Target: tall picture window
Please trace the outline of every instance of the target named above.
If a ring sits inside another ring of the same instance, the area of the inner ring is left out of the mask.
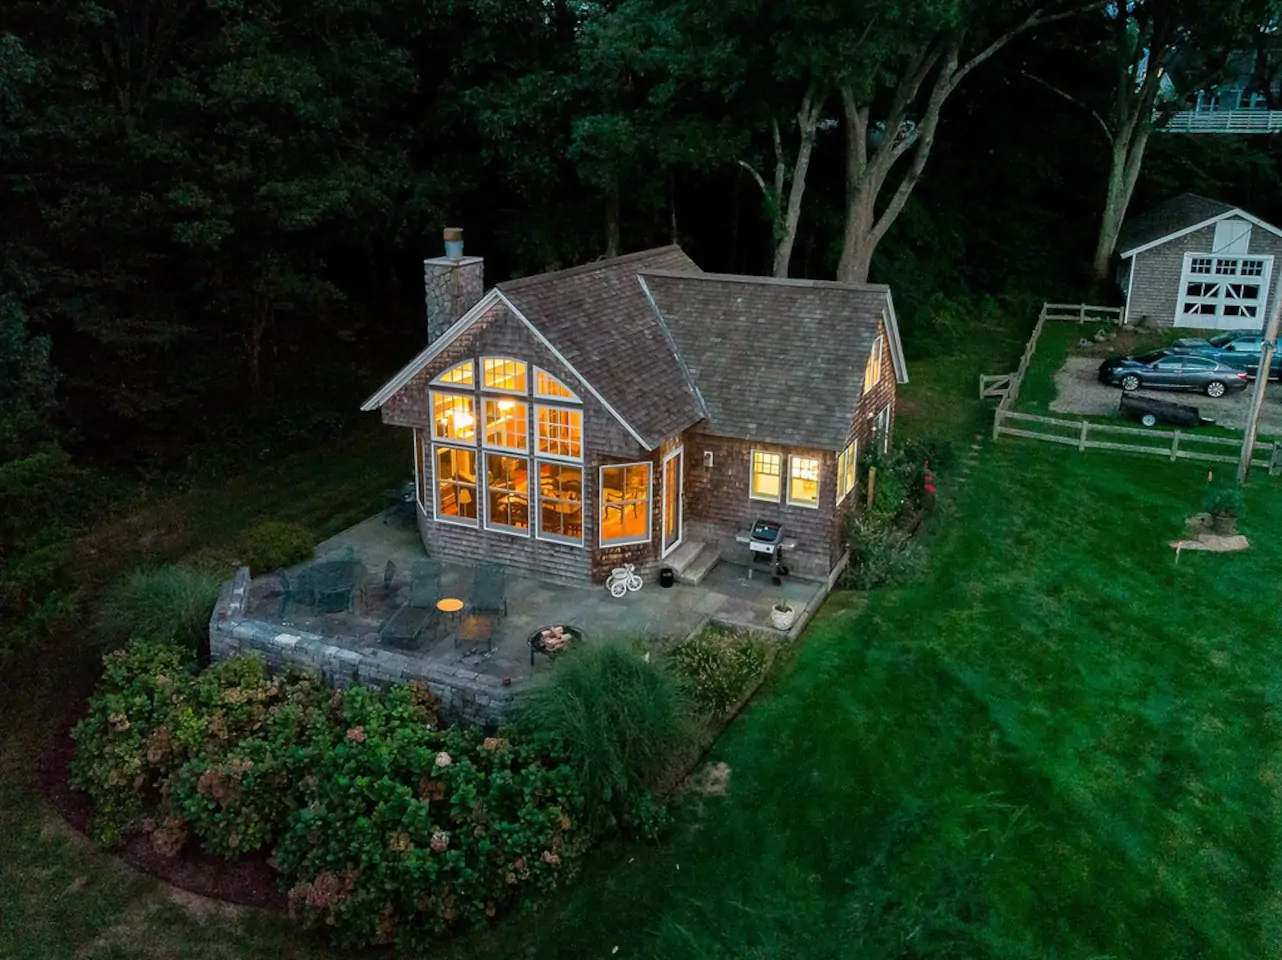
[[[648,462],[601,467],[600,472],[601,508],[600,539],[601,545],[643,542],[650,539],[651,466]]]

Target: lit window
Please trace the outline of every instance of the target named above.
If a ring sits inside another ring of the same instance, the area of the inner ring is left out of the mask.
[[[788,501],[791,504],[805,506],[817,506],[819,497],[819,484],[820,462],[817,458],[790,456],[790,463]]]
[[[433,436],[437,439],[464,441],[475,440],[476,434],[474,399],[467,395],[433,392]]]
[[[482,360],[483,368],[483,388],[491,390],[497,390],[524,394],[528,392],[527,379],[527,365],[523,362],[509,359],[487,358]]]
[[[441,374],[433,381],[434,383],[464,386],[470,386],[474,384],[474,363],[469,360],[458,364]]]
[[[506,397],[500,398],[486,397],[484,401],[485,417],[485,445],[520,451],[528,450],[528,404]]]
[[[837,479],[836,502],[840,503],[849,495],[856,485],[857,450],[858,444],[857,440],[851,442],[839,456],[837,462]]]
[[[539,533],[541,537],[581,542],[583,529],[582,478],[582,468],[578,466],[540,461],[538,466],[539,478]]]
[[[780,454],[758,451],[752,451],[751,458],[750,498],[778,501],[781,491],[781,476],[782,458]]]
[[[562,381],[540,369],[536,369],[536,393],[538,397],[564,400],[578,403],[579,397],[565,385]]]
[[[650,537],[650,463],[602,467],[600,471],[601,499],[600,540],[602,545],[648,541]]]
[[[868,392],[881,380],[882,369],[883,339],[879,334],[875,340],[866,363],[863,390],[864,394]]]
[[[438,494],[437,518],[446,517],[475,523],[477,517],[476,476],[476,453],[469,449],[438,446],[436,450],[437,482]]]
[[[571,459],[582,459],[582,411],[539,406],[537,410],[537,418],[538,454]]]
[[[528,471],[528,460],[521,458],[490,454],[486,456],[486,481],[488,496],[486,518],[486,527],[504,527],[522,531],[529,530]]]
[[[890,404],[886,404],[876,415],[874,419],[872,435],[873,448],[883,454],[889,452],[891,429],[891,419],[892,413]]]

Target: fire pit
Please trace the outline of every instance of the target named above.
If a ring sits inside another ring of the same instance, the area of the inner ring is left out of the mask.
[[[567,625],[556,625],[541,628],[530,635],[527,642],[530,648],[530,663],[533,668],[536,652],[550,657],[582,642],[583,634],[580,629]]]

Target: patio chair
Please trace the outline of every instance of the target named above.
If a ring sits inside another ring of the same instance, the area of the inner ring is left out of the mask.
[[[283,621],[290,603],[301,604],[311,607],[315,605],[315,597],[314,584],[304,570],[293,581],[285,570],[277,570],[276,575],[280,585],[280,605],[278,618]]]
[[[391,599],[393,595],[393,586],[397,570],[394,560],[388,560],[384,570],[383,579],[384,592],[387,598]]]
[[[419,649],[424,631],[430,626],[435,627],[439,617],[439,611],[436,605],[440,598],[440,568],[434,561],[418,561],[411,567],[411,580],[408,600],[386,621],[379,628],[380,641],[388,645],[411,649]]]
[[[414,607],[435,609],[435,605],[442,598],[441,589],[441,572],[439,564],[432,560],[422,560],[414,563],[411,567],[409,605]]]
[[[490,565],[481,565],[475,569],[473,581],[472,596],[468,611],[472,614],[507,615],[506,584],[506,574],[503,568]]]

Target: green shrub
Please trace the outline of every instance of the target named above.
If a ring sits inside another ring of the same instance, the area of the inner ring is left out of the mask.
[[[93,831],[96,842],[112,847],[141,828],[145,817],[155,808],[162,785],[177,764],[167,725],[179,713],[195,662],[190,651],[168,642],[140,639],[104,657],[105,670],[85,716],[72,731],[77,747],[70,769],[70,785],[89,794],[95,805]]]
[[[274,856],[294,911],[308,922],[329,926],[341,946],[394,942],[405,949],[428,950],[433,937],[450,929],[475,928],[520,900],[556,887],[589,842],[583,828],[585,803],[578,775],[551,737],[523,737],[511,730],[491,738],[474,728],[453,727],[442,731],[427,725],[391,721],[388,704],[356,687],[344,699],[347,719],[366,721],[346,729],[340,743],[318,755],[305,785],[304,804],[291,816]]]
[[[1203,498],[1203,511],[1214,515],[1229,516],[1241,519],[1245,510],[1245,499],[1240,489],[1236,486],[1220,486],[1209,489]]]
[[[671,649],[666,658],[667,665],[688,691],[697,711],[708,716],[723,716],[736,707],[750,686],[760,678],[767,664],[768,648],[764,642],[743,631],[726,631],[711,629],[703,630]]]
[[[843,576],[843,585],[859,590],[868,590],[892,584],[917,574],[922,568],[924,561],[920,548],[910,537],[883,516],[871,515],[852,515],[847,524],[850,558]]]
[[[301,525],[278,521],[268,521],[257,525],[248,532],[240,544],[238,552],[242,562],[250,567],[252,573],[256,575],[300,563],[310,558],[313,553],[315,541],[311,532]]]
[[[188,568],[216,576],[221,580],[229,579],[234,575],[235,569],[240,564],[240,558],[236,551],[229,548],[211,547],[203,547],[183,558],[181,564]]]
[[[519,704],[518,723],[527,730],[551,732],[564,743],[584,785],[593,830],[605,830],[614,822],[624,822],[623,813],[630,797],[653,787],[691,731],[691,715],[687,698],[672,675],[618,644],[582,645],[564,655],[548,678],[529,692]]]
[[[209,620],[216,602],[220,581],[218,577],[181,566],[172,566],[136,571],[107,592],[96,625],[96,632],[101,642],[109,646],[117,646],[132,638],[173,641],[197,653],[207,645]]]

